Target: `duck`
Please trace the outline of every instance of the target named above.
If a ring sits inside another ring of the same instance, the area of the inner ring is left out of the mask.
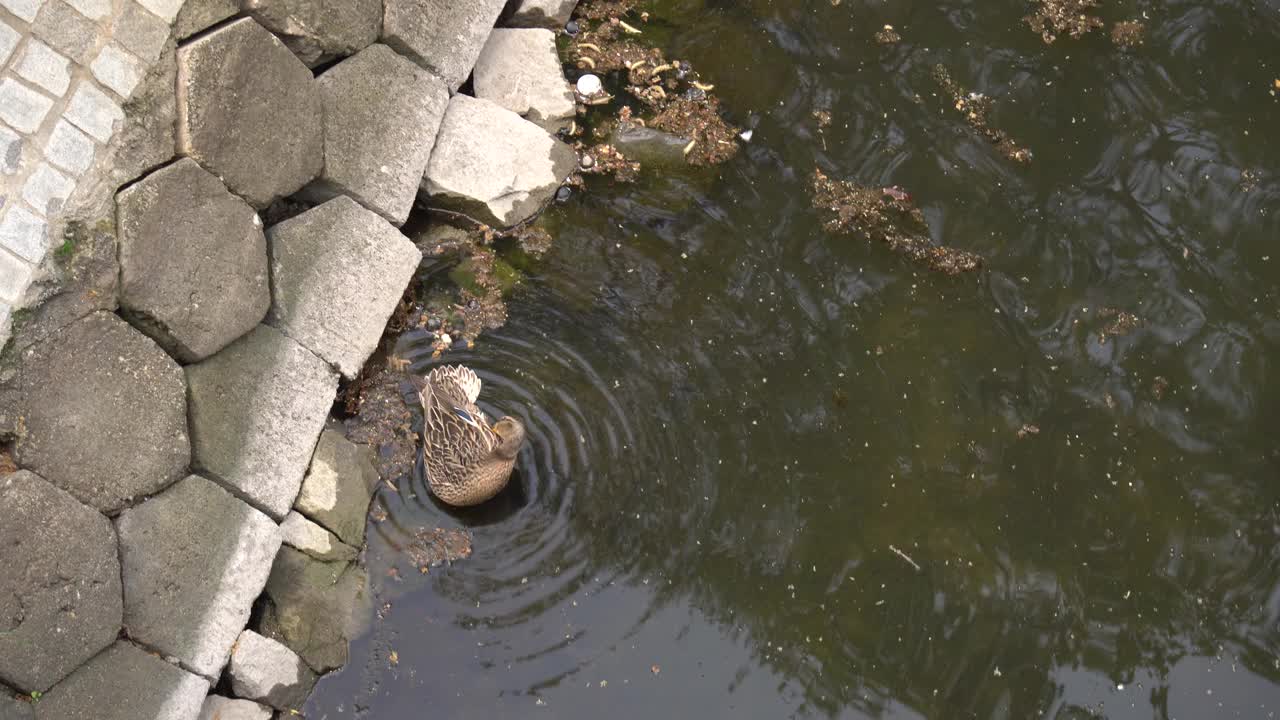
[[[418,392],[424,416],[422,438],[425,467],[430,491],[445,504],[460,507],[479,505],[497,495],[508,483],[526,434],[524,424],[516,417],[504,416],[492,425],[475,403],[479,396],[482,384],[475,372],[461,364],[435,367],[424,377],[410,374],[410,378]]]

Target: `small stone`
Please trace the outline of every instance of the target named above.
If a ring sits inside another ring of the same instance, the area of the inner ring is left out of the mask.
[[[589,155],[583,155],[580,161],[580,165],[585,169],[589,169],[594,167],[595,163],[594,158]]]
[[[432,317],[428,319],[428,320],[426,325],[427,329],[433,331],[438,330],[441,326],[441,320],[436,317]]]
[[[286,46],[306,65],[313,67],[337,58],[353,55],[372,45],[377,39],[382,26],[383,8],[380,0],[246,0],[243,8],[265,27],[280,36]]]
[[[364,541],[365,520],[369,503],[379,481],[373,462],[373,451],[369,447],[352,443],[335,430],[325,430],[320,436],[309,470],[295,504],[299,512],[334,533],[344,542],[353,547],[361,547]]]
[[[291,195],[317,176],[323,165],[323,110],[319,92],[311,72],[274,36],[251,18],[239,19],[188,42],[178,50],[178,153],[194,158],[255,207],[264,208],[277,198]]]
[[[70,64],[67,58],[61,55],[44,43],[33,39],[28,42],[22,56],[15,69],[19,76],[40,87],[56,97],[62,97],[68,89],[70,82]]]
[[[283,547],[277,556],[265,591],[268,599],[259,632],[283,643],[299,655],[314,670],[321,673],[340,667],[347,662],[349,641],[362,635],[366,630],[372,611],[366,571],[357,563],[321,562],[289,547]]]
[[[0,0],[0,5],[21,19],[29,23],[35,19],[40,8],[41,0]]]
[[[119,510],[134,499],[158,492],[184,475],[190,458],[188,439],[186,391],[181,368],[149,339],[109,312],[94,312],[68,326],[35,348],[22,367],[19,386],[26,432],[19,435],[15,448],[16,460],[85,503],[104,512]]]
[[[0,119],[16,130],[22,133],[35,133],[54,104],[52,100],[12,78],[7,77],[0,81]]]
[[[577,34],[577,22],[569,19],[579,0],[514,0],[515,10],[510,15],[505,24],[510,27],[556,29],[564,26],[571,36]],[[569,32],[569,26],[574,26],[573,31]]]
[[[441,78],[452,92],[456,92],[470,74],[488,37],[506,4],[506,0],[384,0],[383,42]]]
[[[5,64],[23,35],[3,21],[0,21],[0,67]]]
[[[107,143],[115,133],[116,124],[124,120],[124,112],[117,102],[89,82],[81,82],[64,113],[65,118],[100,142]]]
[[[32,275],[32,266],[8,252],[0,251],[0,299],[11,304],[19,302],[30,283]]]
[[[542,129],[510,111],[491,102],[459,94],[452,98],[436,140],[423,188],[431,207],[464,213],[481,222],[501,227],[509,227],[535,214],[555,193],[556,189],[578,164],[573,150]]]
[[[34,265],[38,265],[44,257],[47,250],[47,225],[45,221],[19,205],[13,205],[5,213],[0,223],[0,245]]]
[[[0,564],[12,571],[0,574],[0,628],[0,680],[25,692],[44,692],[117,638],[121,622],[121,591],[115,532],[105,517],[31,472],[23,470],[0,477]]]
[[[79,65],[88,62],[97,42],[98,26],[61,0],[50,0],[44,3],[32,27],[32,32],[60,53]]]
[[[570,188],[566,186],[561,186],[556,191],[555,196],[556,202],[567,202],[573,194]]]
[[[273,709],[248,700],[229,698],[210,694],[206,699],[197,720],[271,720],[273,716]]]
[[[281,540],[280,530],[270,519],[205,478],[192,474],[162,493],[121,513],[115,522],[119,536],[124,593],[124,623],[129,637],[177,658],[186,666],[206,677],[216,678],[227,660],[238,635],[249,619],[251,605],[264,587]]]
[[[186,368],[189,389],[194,465],[277,520],[283,520],[294,500],[336,393],[337,378],[324,361],[272,327],[260,325],[213,356]]]
[[[113,26],[113,40],[146,62],[151,62],[159,56],[168,40],[170,33],[169,25],[139,5],[133,0],[125,0],[123,7]]]
[[[34,704],[39,720],[185,720],[198,714],[208,691],[208,681],[144,651],[125,640],[120,640],[96,656],[43,696]]]
[[[23,138],[15,132],[0,124],[0,174],[7,175],[14,175],[20,167],[22,158]]]
[[[603,84],[599,76],[588,73],[579,77],[575,85],[575,89],[579,95],[589,98],[603,92]]]
[[[553,32],[545,29],[494,29],[475,66],[473,77],[475,96],[490,100],[553,132],[566,128],[575,114],[575,99],[568,83],[564,78]]]
[[[48,164],[41,162],[24,185],[23,197],[26,202],[38,211],[47,216],[55,216],[75,189],[75,181],[56,170]]]
[[[282,643],[246,629],[241,634],[231,655],[229,670],[233,690],[236,696],[258,701],[280,710],[302,707],[318,678],[299,656]]]
[[[449,334],[445,333],[440,336],[440,342],[447,347],[451,345],[453,341]]]
[[[81,174],[92,165],[96,149],[94,141],[64,119],[58,119],[45,147],[45,157],[54,165],[75,175]]]
[[[120,267],[120,302],[124,316],[183,363],[202,361],[252,329],[263,319],[270,304],[266,240],[256,212],[192,159],[186,158],[151,174],[120,192],[116,197]]]
[[[429,159],[437,131],[449,102],[448,90],[440,80],[382,44],[375,44],[334,66],[317,79],[324,105],[324,168],[318,180],[307,190],[314,199],[325,200],[345,193],[399,227],[407,219]]]
[[[342,542],[329,531],[295,511],[291,511],[281,524],[284,543],[322,561],[350,561],[355,559],[357,554],[356,549]]]
[[[104,85],[123,98],[128,99],[141,79],[141,70],[136,59],[115,45],[108,45],[102,49],[92,64],[91,69],[95,77]]]
[[[387,322],[421,260],[421,254],[412,243],[386,221],[343,195],[269,229],[273,301],[267,322],[329,362],[348,378],[354,378],[376,347]]]

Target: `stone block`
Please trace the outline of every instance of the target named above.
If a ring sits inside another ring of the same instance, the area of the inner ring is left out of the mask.
[[[423,188],[431,206],[464,213],[479,221],[501,227],[509,227],[532,216],[551,198],[561,183],[576,168],[575,152],[541,128],[492,102],[459,94],[452,98],[436,140]]]
[[[192,474],[146,502],[122,512],[115,522],[119,536],[124,596],[124,625],[130,638],[178,659],[183,666],[207,678],[217,678],[248,619],[252,604],[263,589],[281,541],[280,529],[270,519],[205,478]]]
[[[568,127],[570,120],[575,114],[575,99],[563,74],[553,32],[545,29],[499,29],[493,31],[478,60],[474,72],[475,96],[491,101],[552,132]]]
[[[295,506],[299,512],[336,534],[342,541],[356,548],[363,545],[368,507],[379,480],[373,461],[373,451],[369,447],[352,443],[335,430],[326,429],[321,435]]]
[[[4,214],[3,219],[0,219],[0,245],[32,264],[38,265],[43,259],[47,250],[47,225],[45,221],[15,203]]]
[[[105,143],[110,140],[116,129],[116,124],[124,120],[124,114],[119,104],[109,96],[89,82],[81,81],[64,113],[64,117],[72,123],[100,142]]]
[[[272,327],[261,325],[213,356],[187,368],[195,465],[277,520],[283,519],[292,505],[336,392],[337,378],[325,362]]]
[[[349,641],[363,635],[367,630],[371,609],[367,573],[356,563],[328,563],[319,561],[289,547],[283,547],[277,556],[265,591],[268,598],[260,630],[263,635],[278,640],[302,657],[313,670],[322,673],[346,664]]]
[[[357,53],[376,41],[381,30],[383,9],[381,0],[244,0],[244,7],[258,22],[281,38],[285,44],[303,62],[310,67]]]
[[[99,20],[110,14],[112,9],[112,4],[111,0],[66,0],[72,7],[88,18],[94,20]]]
[[[39,212],[47,216],[55,216],[75,189],[75,180],[61,173],[48,164],[41,162],[28,178],[23,189],[23,199]]]
[[[281,643],[246,629],[241,634],[231,655],[229,670],[233,691],[237,697],[258,701],[280,710],[301,709],[317,680],[317,676],[298,655]]]
[[[442,79],[452,92],[456,92],[470,74],[489,35],[506,4],[506,0],[384,0],[383,41]]]
[[[221,181],[187,157],[144,178],[116,195],[120,270],[120,302],[123,316],[185,364],[205,359],[255,327],[263,318],[270,304],[266,242],[260,219],[250,206],[227,190]]]
[[[6,127],[0,124],[0,174],[7,175],[15,175],[21,165],[23,144],[23,137]]]
[[[63,55],[78,64],[84,64],[88,62],[97,41],[98,28],[95,24],[61,0],[47,0],[42,6],[32,28],[33,33]]]
[[[80,668],[34,704],[37,720],[189,720],[199,713],[208,691],[207,681],[146,652],[124,640],[120,640]]]
[[[26,430],[17,440],[14,454],[20,466],[29,468],[82,501],[106,513],[120,509],[137,497],[154,494],[184,475],[190,458],[187,430],[187,406],[182,369],[149,339],[109,312],[95,312],[75,321],[35,348],[24,364],[20,381]]]
[[[22,36],[19,32],[0,19],[0,66],[4,65],[16,47]]]
[[[440,80],[385,46],[377,43],[334,66],[317,79],[324,106],[325,165],[320,177],[308,190],[313,198],[323,200],[345,193],[399,227],[407,219],[429,159],[437,131],[449,101],[449,92]]]
[[[11,304],[16,304],[21,300],[31,280],[32,272],[32,267],[24,261],[4,250],[0,249],[0,299]]]
[[[21,58],[15,66],[16,73],[24,79],[38,86],[56,97],[62,97],[66,92],[70,83],[70,61],[39,40],[32,39],[26,45]]]
[[[141,79],[141,68],[137,59],[114,44],[103,47],[98,56],[91,65],[91,70],[98,81],[121,97],[127,100]]]
[[[180,39],[185,39],[218,23],[237,14],[240,10],[240,4],[238,0],[186,0],[173,25],[173,34]]]
[[[30,701],[16,697],[3,688],[0,688],[0,720],[35,720],[35,713],[33,705]]]
[[[170,25],[145,9],[134,0],[125,0],[119,15],[113,24],[113,40],[146,62],[150,62],[160,55],[170,35]]]
[[[0,0],[0,5],[21,19],[29,23],[35,19],[40,8],[41,0]]]
[[[284,544],[299,550],[314,558],[325,562],[354,560],[357,555],[356,549],[340,541],[334,534],[295,511],[291,511],[281,524],[281,530]]]
[[[33,89],[12,78],[7,77],[0,81],[0,119],[16,130],[23,133],[35,133],[54,104],[52,100]]]
[[[176,153],[175,133],[176,117],[175,83],[176,75],[175,49],[167,49],[163,57],[152,65],[129,101],[131,111],[122,123],[101,167],[109,172],[106,182],[117,187],[171,161]]]
[[[0,576],[0,680],[24,692],[47,690],[116,639],[121,625],[121,586],[115,532],[105,517],[31,472],[24,470],[0,477],[0,566],[10,569]]]
[[[45,156],[53,165],[75,175],[81,174],[92,165],[96,149],[94,141],[64,119],[59,119],[46,143],[44,151]]]
[[[274,36],[251,18],[243,18],[186,43],[178,50],[178,149],[220,177],[234,191],[259,209],[300,189],[318,175],[323,163],[323,117],[319,92],[311,72]]]
[[[564,27],[569,20],[579,0],[517,0],[515,9],[507,19],[505,24],[510,27],[558,29]]]
[[[182,7],[185,0],[137,0],[141,5],[167,23],[173,23]]]
[[[348,378],[353,378],[376,347],[387,322],[421,260],[421,254],[406,237],[380,217],[345,196],[334,199],[269,229],[273,299],[267,322],[329,362]]]
[[[234,699],[210,694],[206,699],[203,707],[197,720],[271,720],[273,716],[273,709],[248,700]]]

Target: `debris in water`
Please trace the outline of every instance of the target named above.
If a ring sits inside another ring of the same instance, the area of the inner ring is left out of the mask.
[[[934,67],[933,77],[952,98],[955,109],[961,112],[970,126],[982,134],[995,145],[1000,152],[1008,158],[1020,163],[1029,163],[1033,154],[1027,149],[1021,147],[1004,131],[990,125],[989,116],[994,106],[993,101],[984,94],[971,92],[966,93],[952,78],[946,68],[939,64]]]
[[[910,557],[903,551],[890,544],[889,549],[913,567],[918,572],[920,572],[922,568]]]
[[[1259,176],[1259,172],[1254,169],[1247,168],[1241,171],[1241,175],[1239,187],[1242,192],[1250,192],[1258,187]]]
[[[669,101],[649,123],[651,127],[690,139],[692,147],[686,154],[687,161],[692,165],[699,166],[720,164],[735,156],[741,147],[734,140],[739,130],[725,122],[719,114],[719,100],[710,96],[695,101],[682,96]]]
[[[1116,46],[1126,50],[1142,45],[1144,41],[1145,27],[1142,22],[1135,20],[1116,22],[1111,31],[1111,39]]]
[[[1111,319],[1102,330],[1099,336],[1099,342],[1105,344],[1108,337],[1126,335],[1141,325],[1141,320],[1134,314],[1114,308],[1100,308],[1097,315],[1103,319]]]
[[[1032,30],[1040,34],[1046,44],[1051,44],[1064,32],[1077,39],[1091,30],[1103,27],[1102,19],[1088,13],[1090,9],[1100,6],[1099,0],[1038,0],[1039,8],[1031,15],[1024,17],[1024,20]]]
[[[447,529],[439,528],[429,529],[421,528],[415,533],[414,538],[404,551],[423,574],[433,567],[467,558],[472,554],[472,537],[467,529]]]
[[[391,650],[388,657],[388,661],[390,666],[397,666],[399,662],[398,652],[395,650]]]
[[[650,669],[652,675],[658,675],[661,671],[660,666],[656,664],[652,664]]]
[[[585,98],[592,98],[604,92],[603,84],[600,78],[594,74],[588,73],[580,76],[576,83],[576,92]]]
[[[1152,381],[1151,388],[1151,393],[1154,399],[1158,401],[1163,398],[1170,384],[1168,380],[1162,376],[1158,376]]]
[[[814,169],[812,206],[825,215],[824,226],[828,232],[859,235],[888,245],[890,249],[940,272],[954,275],[979,269],[983,262],[981,257],[973,253],[933,244],[928,237],[927,226],[920,211],[909,202],[900,201],[877,190],[856,185],[849,182],[832,180],[819,170]]]
[[[1029,436],[1039,435],[1040,429],[1037,425],[1031,424],[1024,424],[1017,432],[1017,437],[1020,439],[1024,439]]]
[[[887,24],[875,34],[875,38],[878,43],[887,45],[896,43],[901,40],[901,36],[897,33],[892,25]]]

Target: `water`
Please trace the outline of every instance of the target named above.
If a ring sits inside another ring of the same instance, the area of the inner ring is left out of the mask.
[[[391,603],[343,671],[324,680],[306,709],[308,718],[726,717],[867,718],[1270,718],[1280,711],[1280,384],[1277,377],[1280,287],[1280,103],[1268,92],[1280,72],[1280,11],[1274,2],[1108,2],[1106,21],[1147,16],[1146,44],[1123,54],[1101,33],[1048,46],[1022,24],[1023,2],[689,1],[658,3],[647,33],[709,76],[737,123],[758,119],[753,141],[735,161],[707,174],[651,174],[636,187],[600,184],[549,214],[557,245],[513,297],[509,324],[460,357],[484,377],[483,408],[520,415],[531,430],[512,489],[479,512],[447,513],[419,485],[383,496],[390,518],[370,525],[370,566],[379,603]],[[807,201],[813,167],[872,186],[896,184],[911,190],[937,240],[987,257],[983,273],[955,278],[931,275],[860,239],[828,236]],[[1029,166],[1014,165],[964,124],[930,75],[941,62],[961,86],[996,98],[995,123],[1035,153]],[[397,550],[415,527],[471,527],[476,551],[470,559],[420,575]],[[1106,308],[1134,313],[1142,323],[1126,336],[1104,336]],[[904,42],[884,48],[871,37],[889,22]],[[819,136],[810,114],[828,108],[835,122]]]

